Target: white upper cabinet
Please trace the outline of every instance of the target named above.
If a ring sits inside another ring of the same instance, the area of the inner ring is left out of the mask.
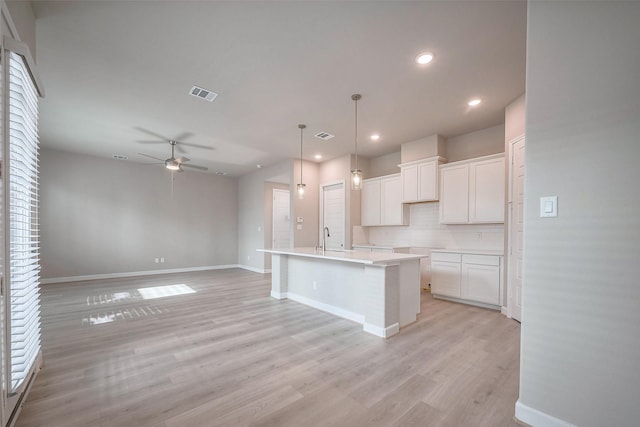
[[[440,166],[440,222],[447,224],[486,223],[504,223],[505,189],[505,176],[504,153],[465,161],[451,163]]]
[[[407,208],[402,205],[401,177],[400,174],[394,174],[376,178],[368,179],[363,181],[363,185],[361,199],[361,225],[366,226],[395,225],[406,225],[408,216]]]
[[[439,188],[438,181],[438,167],[445,159],[440,156],[405,163],[398,166],[401,168],[402,186],[402,203],[409,203],[433,201],[438,200],[438,192]]]
[[[469,222],[504,222],[505,194],[505,174],[504,155],[499,158],[476,162],[469,164],[469,182],[470,186],[469,211]]]
[[[364,226],[377,225],[381,225],[381,210],[380,206],[381,198],[381,194],[380,179],[373,179],[371,180],[364,180],[363,183],[361,197],[361,224]]]
[[[461,165],[453,166],[441,169],[441,174],[440,178],[441,184],[440,217],[440,222],[452,224],[469,222],[468,208],[469,204],[469,172],[468,165]]]

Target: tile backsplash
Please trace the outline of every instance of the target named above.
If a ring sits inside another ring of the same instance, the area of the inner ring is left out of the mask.
[[[434,248],[452,248],[502,250],[504,243],[504,224],[447,225],[439,223],[439,202],[434,202],[410,204],[410,221],[408,226],[354,227],[354,243],[372,243],[378,245],[423,247]]]

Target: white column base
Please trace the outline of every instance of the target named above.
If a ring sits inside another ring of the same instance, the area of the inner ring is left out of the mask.
[[[529,425],[535,427],[541,426],[548,427],[576,427],[575,425],[559,419],[538,410],[530,407],[522,403],[518,400],[515,405],[515,415],[516,419]]]

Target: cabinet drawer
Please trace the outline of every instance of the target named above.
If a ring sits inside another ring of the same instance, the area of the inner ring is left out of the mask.
[[[500,256],[487,255],[463,254],[462,257],[462,261],[463,263],[483,265],[492,266],[500,266]]]
[[[432,261],[436,261],[457,262],[461,262],[461,254],[457,253],[439,252],[432,251],[431,257]]]

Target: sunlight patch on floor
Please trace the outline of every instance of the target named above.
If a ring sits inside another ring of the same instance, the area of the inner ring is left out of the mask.
[[[144,299],[153,299],[194,293],[197,292],[190,287],[184,284],[178,284],[174,285],[169,285],[144,288],[136,289]]]

